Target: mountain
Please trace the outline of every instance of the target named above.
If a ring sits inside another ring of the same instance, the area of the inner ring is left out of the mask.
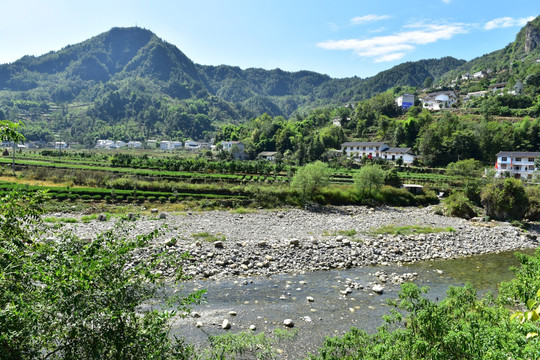
[[[148,138],[206,138],[221,124],[242,122],[266,112],[271,115],[289,117],[295,113],[322,106],[343,104],[365,99],[394,87],[421,87],[426,79],[443,80],[461,72],[488,66],[501,69],[510,65],[517,69],[516,60],[532,60],[539,51],[539,18],[520,30],[515,42],[501,50],[467,62],[450,57],[403,63],[369,78],[354,77],[338,79],[310,71],[287,72],[280,69],[268,70],[256,68],[244,69],[228,65],[212,66],[195,64],[177,47],[164,41],[148,30],[137,27],[127,28],[115,28],[77,44],[40,56],[26,56],[12,63],[0,65],[0,118],[23,118],[27,125],[25,132],[29,139],[57,137],[90,145],[98,138],[110,138],[126,140],[140,140]]]
[[[540,58],[540,15],[533,20],[526,24],[518,33],[514,42],[510,43],[502,49],[489,53],[466,62],[448,73],[442,77],[443,82],[448,82],[453,78],[462,74],[468,73],[472,74],[475,72],[485,70],[491,70],[500,76],[496,77],[496,81],[507,81],[511,76],[516,80],[523,81],[528,74],[532,73],[530,67],[537,63]]]

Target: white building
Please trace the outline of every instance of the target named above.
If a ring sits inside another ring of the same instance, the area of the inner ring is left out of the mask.
[[[243,160],[247,157],[244,151],[245,147],[243,143],[238,141],[222,141],[221,143],[224,151],[232,152],[235,160]]]
[[[120,148],[128,146],[126,145],[128,144],[123,141],[116,141],[115,144],[115,148]]]
[[[406,109],[414,105],[415,97],[414,95],[410,94],[403,94],[395,99],[396,102],[399,107],[403,109]]]
[[[342,127],[341,120],[338,116],[336,119],[335,117],[332,121],[333,125],[336,126],[341,127],[341,125]]]
[[[265,152],[261,152],[257,155],[257,159],[262,159],[270,161],[275,161],[275,157],[277,153],[278,152],[272,151],[263,151]]]
[[[160,150],[173,150],[177,148],[181,148],[182,146],[182,142],[176,141],[161,141],[160,144]]]
[[[439,110],[449,108],[451,108],[453,104],[457,103],[458,98],[455,92],[451,91],[442,91],[438,92],[427,94],[422,100],[423,107],[432,110]]]
[[[381,158],[387,160],[394,161],[398,159],[402,159],[404,163],[411,164],[417,156],[412,152],[410,148],[390,148],[387,144],[380,142],[346,142],[341,145],[341,152],[346,154],[347,157],[358,158],[365,156],[369,158]]]
[[[138,141],[130,141],[127,143],[127,147],[136,149],[137,148],[142,148],[142,142]]]
[[[495,176],[499,177],[504,174],[507,173],[512,176],[518,178],[532,178],[535,168],[535,159],[540,156],[540,152],[523,152],[501,151],[496,155],[497,159],[495,166],[496,172]]]
[[[67,143],[65,142],[55,142],[55,149],[67,149],[68,147]]]
[[[186,142],[185,140],[184,147],[187,149],[196,150],[201,148],[201,143],[193,141],[194,140],[187,140]]]
[[[389,148],[383,151],[382,153],[382,157],[387,160],[395,161],[398,159],[402,159],[404,164],[412,164],[413,162],[417,157],[412,151],[411,148],[401,148],[395,147],[397,148]]]
[[[486,75],[487,74],[483,71],[479,71],[474,73],[473,73],[472,77],[476,79],[481,79],[485,77]]]
[[[97,140],[95,147],[96,148],[108,149],[112,149],[116,148],[115,143],[113,140]]]

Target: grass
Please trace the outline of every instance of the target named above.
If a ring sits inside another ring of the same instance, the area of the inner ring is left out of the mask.
[[[253,213],[257,211],[256,209],[247,208],[243,207],[240,207],[230,211],[235,213],[242,214]]]
[[[194,239],[199,240],[203,240],[208,242],[225,241],[226,237],[218,233],[219,234],[214,235],[207,232],[201,232],[199,233],[194,233],[191,235]]]
[[[369,234],[376,235],[384,234],[397,235],[427,234],[445,232],[455,232],[455,229],[451,227],[442,228],[438,227],[434,227],[415,225],[401,226],[388,225],[377,228],[371,229]]]
[[[348,237],[353,237],[358,233],[356,229],[352,229],[348,230],[340,230],[333,232],[324,231],[323,234],[323,236],[336,236],[340,235]]]
[[[44,222],[51,223],[76,223],[80,222],[76,219],[74,218],[67,218],[63,217],[59,218],[55,217],[47,217],[43,219]]]

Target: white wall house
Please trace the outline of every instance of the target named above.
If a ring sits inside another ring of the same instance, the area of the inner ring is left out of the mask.
[[[194,150],[202,148],[201,147],[201,143],[193,141],[194,140],[186,140],[184,144],[184,147],[188,149]]]
[[[224,151],[232,152],[235,160],[243,160],[247,157],[244,151],[245,147],[243,143],[239,141],[222,141],[221,143]],[[232,151],[235,150],[234,152]]]
[[[401,148],[395,147],[397,148],[389,148],[383,151],[382,153],[382,157],[387,160],[395,161],[398,159],[402,159],[405,164],[412,164],[413,162],[417,157],[412,151],[411,148]]]
[[[403,94],[395,99],[396,102],[399,107],[403,109],[406,109],[414,105],[415,97],[414,95],[410,94]]]
[[[96,148],[111,149],[115,148],[115,142],[112,140],[97,140],[95,147]]]
[[[523,152],[501,151],[496,155],[497,159],[495,164],[496,174],[495,176],[499,177],[506,173],[507,173],[516,178],[532,178],[535,168],[534,162],[536,158],[540,156],[540,152]]]
[[[68,144],[65,142],[55,142],[55,149],[66,149],[68,148]]]
[[[486,75],[487,74],[483,71],[479,71],[474,73],[473,73],[472,77],[476,79],[480,79],[485,77]]]
[[[174,149],[182,147],[182,142],[176,141],[161,141],[160,144],[160,150],[174,150]]]
[[[453,104],[457,103],[458,99],[457,95],[452,91],[441,91],[439,92],[431,93],[425,96],[422,100],[423,107],[432,110],[439,110],[449,108],[451,108]]]
[[[130,141],[127,143],[127,147],[132,148],[142,148],[142,142],[138,141]]]
[[[341,145],[341,152],[345,154],[348,157],[357,158],[361,158],[365,155],[369,158],[380,158],[392,161],[402,158],[403,162],[409,164],[413,162],[417,157],[411,150],[411,148],[390,148],[387,144],[380,142],[346,142]]]
[[[364,156],[375,158],[380,157],[381,152],[389,148],[387,144],[380,142],[346,142],[341,145],[341,151],[345,153],[347,157],[358,157],[360,158]]]
[[[258,159],[262,159],[270,161],[275,161],[275,157],[277,153],[278,152],[272,151],[263,151],[265,152],[260,152],[257,156]]]

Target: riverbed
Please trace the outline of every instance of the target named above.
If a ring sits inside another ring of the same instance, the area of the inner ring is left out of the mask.
[[[390,313],[391,307],[386,304],[388,300],[397,298],[400,286],[386,281],[382,295],[372,292],[372,285],[381,283],[374,274],[384,273],[390,275],[416,274],[413,282],[420,286],[428,286],[430,290],[426,296],[432,300],[443,299],[449,286],[460,286],[468,282],[473,283],[481,296],[489,291],[497,291],[497,285],[514,277],[509,267],[519,265],[512,251],[504,253],[480,255],[451,260],[425,261],[407,265],[371,266],[342,270],[317,271],[298,274],[282,274],[271,276],[258,276],[234,279],[200,280],[190,282],[186,289],[206,289],[205,303],[197,306],[193,310],[196,317],[190,316],[175,323],[175,333],[185,337],[190,342],[203,346],[207,343],[208,335],[217,335],[227,332],[249,331],[250,325],[257,328],[253,331],[270,333],[276,328],[285,328],[283,321],[290,318],[298,335],[292,340],[278,344],[276,348],[282,359],[295,359],[304,357],[310,352],[314,352],[323,343],[325,336],[341,335],[354,326],[372,333],[382,322],[382,316]],[[354,289],[348,294],[343,293],[350,284],[356,284],[364,289]],[[225,318],[231,323],[231,330],[221,329]],[[533,253],[529,248],[525,253]]]

